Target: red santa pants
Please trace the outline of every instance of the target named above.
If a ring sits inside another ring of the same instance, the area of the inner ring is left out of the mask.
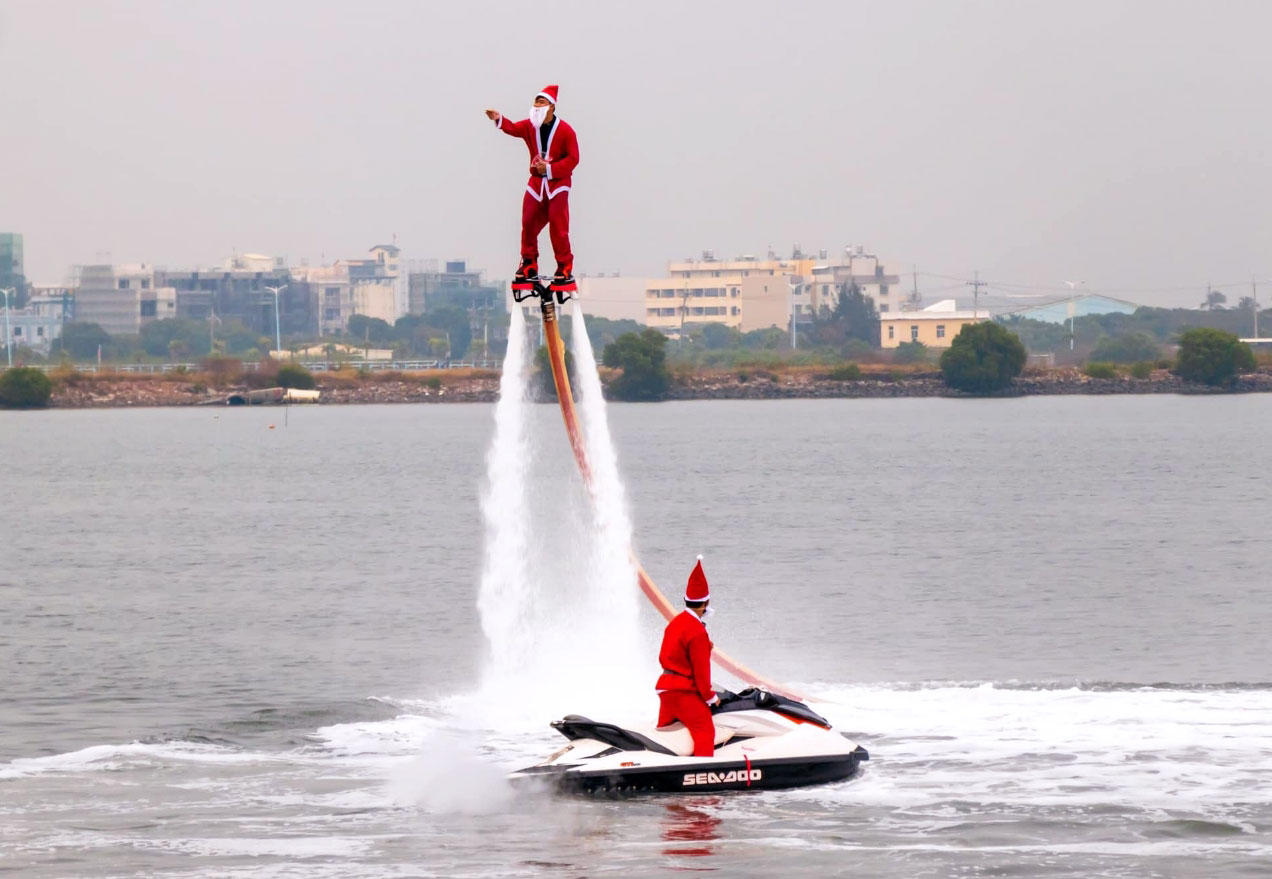
[[[539,253],[538,238],[544,227],[548,225],[555,258],[559,267],[572,272],[572,255],[569,237],[569,222],[568,189],[550,198],[545,196],[539,201],[527,191],[523,197],[521,255],[537,259]]]
[[[673,690],[660,693],[660,708],[657,726],[662,727],[678,720],[687,727],[693,738],[695,757],[712,757],[714,752],[714,724],[709,708],[697,691]]]

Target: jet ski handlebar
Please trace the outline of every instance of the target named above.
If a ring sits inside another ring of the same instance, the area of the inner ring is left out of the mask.
[[[716,691],[719,701],[710,707],[713,715],[738,711],[757,709],[770,710],[794,718],[810,722],[829,729],[831,724],[803,703],[786,698],[759,687],[749,687],[737,693],[722,689]]]

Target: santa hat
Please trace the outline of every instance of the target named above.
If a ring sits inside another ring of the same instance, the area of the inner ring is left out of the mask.
[[[696,564],[688,579],[685,596],[685,602],[698,602],[710,600],[708,583],[701,565],[702,556],[698,555]]]
[[[545,98],[551,102],[554,107],[557,103],[558,85],[554,84],[553,84],[547,86],[535,96],[536,98],[541,97]]]

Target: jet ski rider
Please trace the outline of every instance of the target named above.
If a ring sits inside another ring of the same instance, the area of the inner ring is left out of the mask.
[[[713,645],[707,634],[706,621],[713,612],[709,608],[709,589],[699,555],[695,566],[688,579],[685,596],[686,609],[671,619],[666,627],[659,655],[662,673],[655,684],[661,704],[657,725],[662,728],[678,720],[691,732],[695,757],[712,757],[714,752],[714,725],[709,706],[718,704],[719,698],[711,687],[710,658]]]

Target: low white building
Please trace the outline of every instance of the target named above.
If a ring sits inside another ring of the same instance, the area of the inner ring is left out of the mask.
[[[42,355],[47,355],[54,340],[60,336],[62,325],[62,317],[42,314],[28,307],[20,310],[12,310],[6,315],[4,324],[0,324],[0,331],[5,331],[7,335],[5,345],[12,345],[14,349],[28,348]]]
[[[987,309],[971,310],[958,310],[956,299],[948,299],[937,302],[923,309],[883,313],[879,315],[881,339],[880,343],[883,348],[895,348],[904,343],[918,342],[930,348],[947,348],[965,325],[986,321],[991,317]]]
[[[647,279],[634,277],[612,276],[589,276],[578,278],[578,298],[585,315],[614,320],[630,320],[643,323],[645,318],[645,291]]]

